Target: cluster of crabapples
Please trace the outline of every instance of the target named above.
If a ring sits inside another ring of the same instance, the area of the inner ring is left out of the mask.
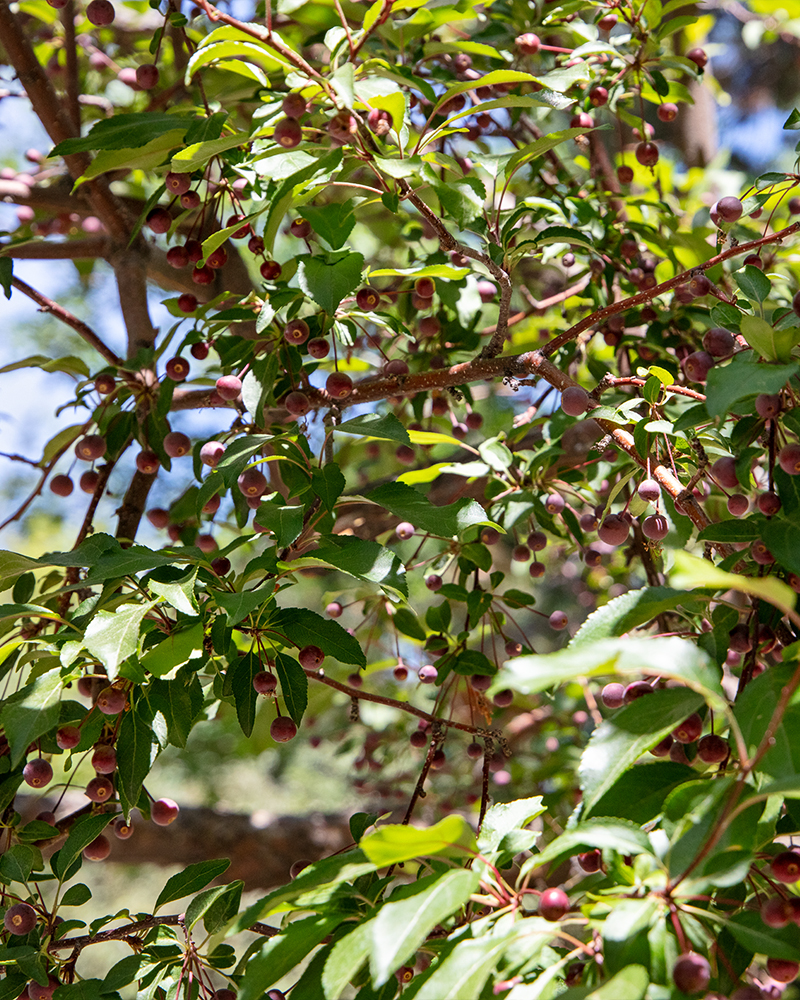
[[[59,750],[88,756],[94,775],[85,785],[84,794],[91,802],[101,806],[113,801],[116,794],[115,777],[117,770],[117,754],[115,746],[122,714],[128,709],[128,686],[126,682],[107,683],[107,678],[83,676],[78,680],[78,693],[92,700],[93,704],[82,718],[75,723],[64,724],[56,731],[55,742]],[[22,771],[23,780],[31,789],[42,790],[49,786],[54,776],[53,765],[42,753],[40,745],[34,744],[29,751],[38,754],[27,760]],[[168,826],[178,817],[179,807],[172,799],[162,798],[150,801],[150,818],[158,826]],[[111,853],[111,843],[103,833],[84,848],[83,855],[88,861],[104,861]],[[126,840],[134,833],[131,820],[120,815],[112,824],[113,833],[119,840]],[[85,745],[84,729],[96,721],[98,715],[103,717],[99,735],[94,737],[95,725],[91,726],[93,743]],[[36,818],[53,826],[57,825],[56,816],[51,810],[39,812]],[[8,753],[8,746],[3,737],[3,751]]]
[[[278,678],[272,670],[273,662],[267,661],[267,669],[260,671],[254,675],[252,682],[253,687],[256,693],[264,695],[269,698],[275,698],[277,703]],[[278,714],[272,722],[270,728],[270,734],[273,740],[278,743],[287,743],[297,735],[298,729],[293,719],[288,716],[281,715],[278,706]],[[305,670],[314,671],[320,667],[324,659],[324,653],[322,649],[315,645],[310,644],[299,649],[297,656],[299,663]]]

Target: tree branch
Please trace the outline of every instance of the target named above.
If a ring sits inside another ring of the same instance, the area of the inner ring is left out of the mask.
[[[120,368],[124,366],[123,360],[105,344],[89,326],[66,309],[25,283],[15,276],[12,280],[13,286],[38,304],[42,312],[48,312],[72,328],[111,365]]]
[[[62,242],[46,241],[33,241],[14,245],[0,246],[0,256],[23,260],[46,260],[67,259],[80,260],[101,258],[106,259],[111,250],[112,242],[107,236],[96,236],[87,238],[67,240]]]
[[[144,511],[148,495],[157,474],[145,474],[137,470],[133,476],[122,503],[117,512],[118,520],[116,538],[121,539],[125,547],[132,544]]]

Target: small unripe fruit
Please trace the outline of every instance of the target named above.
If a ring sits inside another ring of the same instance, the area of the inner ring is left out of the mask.
[[[107,395],[114,391],[116,384],[115,378],[109,374],[102,374],[97,376],[94,382],[94,389],[101,395]]]
[[[287,118],[297,119],[306,113],[307,105],[306,100],[298,93],[289,93],[284,98],[282,104],[282,109]]]
[[[53,477],[50,482],[50,489],[56,496],[65,497],[71,495],[74,489],[74,484],[70,477],[64,474],[60,474]]]
[[[790,443],[781,448],[778,454],[778,461],[782,470],[787,474],[793,476],[800,474],[800,445],[795,443]]]
[[[540,915],[546,920],[553,922],[558,921],[569,911],[570,905],[569,898],[563,890],[556,888],[550,888],[541,893],[539,902],[538,911]]]
[[[176,269],[181,269],[187,266],[190,262],[188,252],[184,246],[179,245],[171,247],[167,252],[166,257],[167,263],[172,267]]]
[[[760,394],[756,396],[755,405],[756,411],[761,418],[766,420],[775,418],[779,413],[781,409],[781,398],[779,394],[772,395],[770,394]]]
[[[652,479],[645,479],[639,485],[637,489],[638,494],[641,499],[651,503],[657,502],[660,497],[660,487],[657,481]]]
[[[217,379],[215,386],[217,392],[222,399],[228,401],[236,399],[241,394],[242,382],[237,376],[227,375]]]
[[[668,533],[669,529],[669,525],[667,520],[664,516],[655,514],[645,518],[642,523],[642,533],[647,538],[656,541],[662,540]]]
[[[438,672],[435,666],[429,664],[421,667],[418,673],[418,677],[421,683],[426,684],[434,684],[438,677]]]
[[[222,442],[216,441],[208,441],[202,445],[199,455],[202,464],[206,465],[212,468],[216,467],[226,451],[226,447]]]
[[[136,81],[139,87],[143,90],[152,90],[158,85],[160,72],[155,64],[143,64],[136,68]]]
[[[659,151],[657,146],[652,142],[641,142],[636,147],[634,152],[637,160],[641,165],[651,167],[657,163],[659,158]]]
[[[169,457],[174,458],[181,457],[190,453],[191,449],[191,442],[187,435],[180,432],[170,432],[164,437],[163,442],[164,450]]]
[[[693,62],[698,68],[703,69],[706,65],[708,61],[708,57],[705,51],[700,48],[694,48],[686,53],[686,57]]]
[[[311,408],[311,403],[307,396],[303,393],[299,391],[293,391],[286,396],[283,402],[286,409],[292,416],[302,416],[309,412]]]
[[[279,716],[274,719],[270,727],[270,735],[274,741],[282,743],[287,742],[294,738],[297,734],[297,727],[293,720],[287,716]]]
[[[37,921],[37,917],[36,912],[33,907],[26,903],[22,902],[11,906],[6,912],[4,918],[4,928],[13,935],[22,936],[31,932],[35,926]]]
[[[41,788],[46,786],[52,780],[53,774],[53,770],[49,762],[41,758],[35,758],[27,763],[23,769],[23,777],[26,784],[34,788]]]
[[[443,578],[437,574],[431,574],[425,578],[426,587],[430,590],[434,592],[438,591],[443,585]]]
[[[500,708],[505,708],[510,706],[513,702],[514,692],[510,689],[504,689],[494,694],[493,701],[496,706]]]
[[[324,659],[324,653],[322,649],[314,645],[309,645],[300,649],[298,655],[298,659],[301,665],[305,669],[317,669],[322,663]]]
[[[601,86],[595,86],[589,92],[589,100],[594,107],[601,107],[608,103],[608,92],[606,88]]]
[[[581,386],[569,386],[562,392],[561,401],[561,407],[564,412],[571,416],[579,416],[584,413],[588,409],[590,398],[588,393]]]
[[[85,461],[93,461],[99,459],[104,455],[106,448],[106,441],[102,436],[94,434],[85,436],[76,443],[75,448],[75,453],[78,458]]]
[[[196,210],[202,203],[200,195],[197,191],[189,191],[180,196],[180,203],[182,208],[188,211]],[[202,255],[196,258],[197,260],[201,259]],[[188,241],[187,243],[187,251],[188,249]],[[192,258],[190,254],[190,261]]]
[[[705,763],[710,764],[720,763],[728,758],[730,752],[730,748],[727,742],[720,737],[714,734],[708,734],[700,739],[697,745],[697,753],[700,760]]]
[[[342,605],[338,602],[331,602],[326,607],[326,614],[330,617],[335,619],[341,616],[344,610]]]
[[[633,168],[627,165],[621,165],[617,170],[617,176],[620,183],[625,184],[629,184],[633,181],[634,175]]]
[[[724,357],[732,353],[736,342],[734,336],[729,330],[720,327],[716,327],[707,331],[703,338],[703,347],[710,354],[715,357]]]
[[[775,493],[771,491],[765,491],[757,497],[756,503],[761,513],[768,517],[774,516],[781,508],[782,504],[779,496]]]
[[[666,123],[674,121],[678,114],[678,107],[673,103],[667,102],[660,105],[657,110],[657,116],[659,120]]]
[[[86,9],[86,15],[91,24],[98,26],[108,26],[114,21],[115,15],[115,10],[113,4],[108,0],[91,0]]]
[[[613,682],[604,686],[600,694],[600,698],[606,708],[613,709],[620,708],[625,702],[625,688],[621,683]]]
[[[155,207],[147,215],[146,223],[152,232],[158,234],[166,234],[172,226],[172,216],[166,208],[160,207]]]
[[[192,270],[191,277],[193,282],[200,285],[210,285],[215,279],[213,269],[207,265],[197,266]]]
[[[560,514],[566,506],[564,498],[560,494],[552,493],[544,498],[544,504],[545,508],[549,514],[554,515]]]
[[[361,310],[367,312],[375,310],[380,303],[380,294],[374,289],[370,287],[365,287],[360,289],[356,294],[356,303]]]
[[[594,873],[600,870],[602,866],[602,853],[598,848],[578,855],[578,863],[583,870],[588,873]]]
[[[676,741],[683,744],[687,744],[695,742],[701,734],[703,723],[699,714],[695,713],[674,729],[671,734]]]
[[[278,262],[271,260],[263,262],[260,266],[260,273],[263,278],[268,281],[274,281],[278,279],[282,272],[281,266]]]
[[[278,685],[277,676],[270,671],[260,671],[254,676],[252,681],[254,690],[259,694],[270,695],[274,694]]]
[[[177,303],[178,307],[182,312],[189,313],[193,312],[197,309],[198,303],[197,297],[190,293],[184,293],[179,296]]]
[[[166,826],[172,823],[177,817],[180,810],[178,805],[174,800],[167,798],[162,798],[151,803],[151,818],[154,823],[160,826]]]
[[[138,471],[146,475],[153,475],[160,469],[160,462],[158,457],[153,451],[143,450],[136,457],[136,466]]]
[[[601,540],[607,544],[615,546],[620,545],[626,541],[629,533],[629,526],[627,522],[618,515],[613,514],[609,514],[603,520],[598,529],[598,535]]]
[[[56,734],[56,743],[60,749],[72,749],[80,743],[81,735],[80,730],[74,726],[68,725],[60,728]]]
[[[115,836],[121,840],[127,840],[132,836],[134,829],[131,822],[125,820],[122,816],[114,821],[112,828]]]
[[[244,471],[238,478],[237,482],[240,492],[246,497],[261,497],[266,491],[268,486],[268,482],[264,474],[259,469],[251,468]]]
[[[294,319],[288,323],[284,328],[283,335],[285,340],[289,343],[295,345],[299,345],[305,342],[309,336],[309,328],[307,323],[301,319]]]
[[[750,555],[757,564],[762,565],[771,565],[775,560],[773,555],[761,539],[757,539],[750,547]]]
[[[224,577],[231,569],[231,561],[226,557],[218,557],[211,561],[211,568],[217,577]]]
[[[785,983],[793,981],[797,976],[800,971],[800,963],[788,960],[784,960],[773,958],[767,958],[766,969],[769,976],[778,982]]]
[[[773,876],[779,881],[786,884],[792,884],[796,882],[800,879],[800,853],[793,851],[783,851],[774,857],[771,862]]]
[[[749,501],[747,497],[742,494],[737,493],[730,496],[727,503],[727,509],[734,517],[740,517],[747,513],[749,506]]]
[[[160,508],[153,508],[147,512],[147,518],[154,527],[160,530],[165,529],[169,523],[169,512]]]
[[[685,953],[678,958],[672,969],[672,978],[678,989],[687,994],[693,994],[703,992],[707,987],[710,981],[711,971],[708,961],[702,956],[692,953]]]
[[[415,730],[409,738],[409,741],[413,747],[420,749],[427,746],[429,741],[428,736],[421,730]]]
[[[351,394],[353,386],[352,381],[346,373],[340,372],[333,372],[328,377],[326,381],[326,391],[333,399],[341,399],[345,398]]]
[[[741,216],[743,212],[743,207],[742,203],[738,198],[730,196],[725,196],[717,201],[716,206],[716,210],[720,217],[724,222],[731,223],[736,222]]]
[[[116,752],[113,746],[107,745],[101,745],[95,748],[91,761],[93,769],[99,774],[111,774],[116,770],[117,764]]]
[[[721,486],[726,489],[736,489],[739,485],[738,478],[736,472],[736,459],[731,456],[722,456],[713,463],[710,470],[712,475]]]
[[[524,54],[535,54],[539,52],[541,48],[541,41],[537,35],[532,33],[525,33],[515,37],[515,43],[519,50]]]
[[[101,713],[108,715],[116,715],[124,709],[127,702],[127,693],[122,689],[109,686],[102,690],[98,696],[96,706]]]
[[[403,540],[407,540],[413,536],[415,532],[415,527],[409,522],[402,521],[396,526],[395,531],[397,537]]]
[[[566,628],[568,624],[568,617],[564,611],[554,611],[549,617],[549,625],[555,630],[560,631]]]
[[[311,223],[301,217],[292,221],[289,228],[290,234],[297,238],[304,239],[308,238],[312,233]]]
[[[313,358],[319,360],[324,359],[330,352],[330,346],[328,342],[325,338],[317,337],[308,341],[307,348],[308,354]]]
[[[682,363],[684,373],[689,380],[694,382],[703,383],[706,381],[708,373],[715,363],[713,357],[705,351],[697,351],[687,356]]]
[[[191,175],[188,173],[182,173],[170,171],[165,178],[165,185],[167,190],[174,195],[180,196],[188,192],[191,187]]]
[[[285,149],[291,149],[297,147],[302,140],[302,128],[295,118],[286,118],[277,123],[274,132],[274,140]]]
[[[84,793],[92,802],[102,803],[107,801],[113,797],[114,789],[112,782],[106,777],[99,776],[90,780],[85,789]]]

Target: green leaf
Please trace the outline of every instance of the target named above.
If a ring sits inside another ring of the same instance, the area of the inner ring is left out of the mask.
[[[497,967],[505,950],[514,936],[513,930],[502,933],[487,934],[477,939],[470,939],[460,942],[447,957],[443,959],[414,995],[415,1000],[465,1000],[469,998],[482,996],[483,987],[492,970]]]
[[[784,687],[789,683],[796,667],[796,663],[775,665],[749,683],[737,700],[734,710],[748,754],[752,756],[763,740]],[[794,736],[800,725],[800,704],[790,703],[785,712],[781,723],[773,735],[769,748],[758,764],[758,772],[777,780],[800,774],[800,746]]]
[[[731,412],[739,412],[734,408],[737,402],[761,393],[772,394],[778,393],[800,369],[797,363],[780,365],[765,364],[757,359],[748,352],[742,352],[724,366],[716,365],[709,371],[706,387],[706,406],[710,415],[716,417],[723,416]]]
[[[62,683],[59,669],[55,668],[38,677],[6,699],[0,711],[0,719],[10,746],[12,767],[16,767],[28,751],[28,747],[56,725],[59,718],[59,707],[62,691]]]
[[[769,526],[746,519],[732,518],[731,519],[711,524],[698,533],[698,541],[717,541],[729,543],[751,542],[760,537],[761,533],[760,529]]]
[[[9,257],[0,257],[0,284],[3,288],[6,299],[10,300],[12,293],[13,265],[13,260]]]
[[[517,657],[507,662],[496,682],[496,687],[510,687],[524,694],[534,694],[554,686],[578,679],[612,674],[625,676],[645,673],[678,680],[703,696],[717,711],[724,711],[727,703],[720,686],[719,671],[704,651],[679,637],[645,639],[626,638],[597,640],[590,644],[571,645],[556,653]]]
[[[298,209],[298,215],[310,222],[314,232],[328,243],[332,250],[337,250],[345,244],[355,225],[355,219],[352,202],[341,203],[333,202],[322,207],[304,206]]]
[[[340,916],[319,916],[313,915],[291,922],[281,934],[266,941],[258,953],[248,962],[244,976],[237,990],[238,1000],[261,1000],[267,990],[298,965],[342,921]]]
[[[257,609],[272,600],[274,593],[272,585],[255,590],[232,593],[224,593],[220,591],[215,591],[214,596],[216,602],[226,614],[226,621],[228,626],[236,625]]]
[[[231,893],[231,888],[235,890],[238,884],[240,896],[242,882],[212,887],[204,890],[194,897],[186,908],[185,915],[185,925],[191,930],[195,925],[209,910],[213,905],[226,895]]]
[[[593,130],[584,128],[570,128],[550,133],[535,140],[520,149],[511,156],[505,167],[505,176],[507,180],[524,164],[542,156],[559,145],[579,135],[584,135]]]
[[[328,535],[321,538],[318,548],[301,559],[304,564],[321,563],[332,566],[357,579],[372,583],[404,597],[408,597],[408,589],[405,574],[405,567],[397,555],[390,549],[374,541],[342,535]],[[285,565],[290,568],[294,566],[293,562]]]
[[[41,856],[37,849],[23,844],[14,844],[0,856],[0,873],[7,881],[26,883],[35,867],[41,860]]]
[[[179,173],[191,173],[200,168],[215,156],[232,148],[245,145],[249,142],[249,135],[245,132],[238,133],[191,144],[181,150],[172,157],[170,165],[171,171]],[[214,247],[209,247],[204,253],[204,257],[211,253]]]
[[[687,589],[700,588],[710,588],[716,590],[725,590],[732,589],[759,597],[785,612],[793,610],[797,596],[791,588],[782,581],[774,577],[752,578],[722,571],[706,560],[693,556],[683,550],[676,550],[674,554],[674,569],[670,578],[675,587]]]
[[[322,977],[323,988],[326,1000],[339,1000],[343,991],[365,963],[369,955],[372,936],[372,920],[358,925],[336,943],[326,961]]]
[[[68,888],[61,898],[59,906],[79,906],[84,904],[92,898],[92,893],[88,886],[79,883],[73,885]]]
[[[151,170],[163,163],[166,153],[181,143],[185,130],[179,127],[154,138],[149,142],[138,147],[99,151],[84,172],[75,180],[75,186],[108,172],[122,168],[129,169]]]
[[[369,271],[369,277],[388,276],[402,276],[415,279],[426,276],[454,280],[459,280],[470,274],[470,269],[465,267],[457,267],[446,264],[436,264],[419,267],[401,268],[382,268]]]
[[[312,468],[312,490],[320,499],[324,507],[328,512],[332,512],[346,485],[345,477],[336,462],[329,462],[322,468]]]
[[[275,502],[270,501],[262,504],[257,509],[255,519],[259,525],[271,531],[275,536],[277,545],[282,548],[287,547],[298,538],[303,529],[304,509],[303,505],[282,505],[282,498],[278,495]]]
[[[741,270],[735,273],[734,277],[739,287],[745,296],[752,301],[763,302],[768,298],[771,290],[771,282],[761,269],[752,265],[747,265]]]
[[[696,776],[694,772],[686,765],[665,761],[644,761],[620,775],[614,784],[597,802],[592,810],[594,817],[618,817],[624,815],[628,820],[638,824],[643,824],[653,819],[662,811],[663,804],[670,791]]]
[[[85,847],[96,839],[104,830],[113,817],[111,814],[102,813],[80,817],[72,826],[65,842],[59,851],[55,860],[54,871],[59,878],[63,878],[72,864],[79,856]]]
[[[219,859],[200,862],[189,865],[182,871],[169,878],[160,893],[156,901],[153,913],[167,903],[198,892],[225,872],[230,865],[230,859]]]
[[[435,875],[423,880],[414,887],[422,890],[395,902],[392,897],[381,908],[371,924],[370,970],[374,984],[380,987],[412,956],[434,928],[467,902],[471,894],[477,890],[480,880],[478,872],[457,870],[443,875]]]
[[[147,960],[142,956],[133,954],[124,958],[111,968],[104,979],[104,989],[110,993],[120,989],[132,982],[137,978],[140,966]]]
[[[253,686],[253,679],[258,672],[263,669],[260,659],[256,654],[249,654],[239,657],[229,669],[231,691],[234,698],[238,720],[243,733],[248,738],[252,733],[258,700],[258,695]]]
[[[337,426],[335,431],[385,440],[392,440],[406,444],[410,444],[410,438],[407,430],[394,414],[369,413],[351,419]]]
[[[394,482],[385,484],[370,492],[366,499],[383,507],[401,519],[409,521],[419,530],[433,534],[448,537],[459,535],[474,525],[484,525],[495,526],[481,506],[475,501],[464,498],[451,504],[436,507],[422,494],[409,485]]]
[[[325,619],[311,610],[300,608],[280,609],[270,622],[269,629],[282,635],[299,648],[309,645],[316,645],[328,656],[333,657],[344,663],[366,666],[366,658],[358,640],[347,632],[338,622]]]
[[[280,684],[280,690],[287,712],[299,727],[307,706],[308,698],[308,680],[307,676],[297,660],[282,653],[278,653],[275,658],[276,670]]]
[[[603,639],[622,635],[641,625],[646,623],[665,611],[674,609],[687,599],[685,592],[665,587],[647,587],[636,590],[632,590],[612,600],[588,616],[569,644],[570,649],[594,643]]]
[[[485,816],[478,842],[478,849],[484,854],[508,849],[504,846],[505,839],[518,832],[531,821],[546,811],[541,795],[531,798],[515,800],[507,803],[497,803],[490,807]]]
[[[794,326],[775,328],[764,320],[758,317],[746,315],[742,318],[741,327],[741,332],[749,344],[763,357],[767,360],[773,362],[777,361],[786,362],[790,361],[792,348],[800,342],[800,329]]]
[[[800,961],[800,945],[793,925],[778,929],[766,926],[758,911],[742,911],[725,922],[726,928],[738,942],[752,952],[770,957],[792,961]]]
[[[301,255],[298,259],[298,281],[303,291],[322,309],[329,315],[333,315],[343,299],[355,290],[360,283],[365,260],[361,254],[345,250],[312,255]]]
[[[655,691],[616,711],[611,719],[605,720],[593,733],[581,757],[579,773],[583,793],[582,806],[584,820],[592,811],[593,807],[614,784],[621,774],[630,767],[644,754],[703,704],[703,696],[686,688],[677,688]],[[641,667],[649,672],[649,665],[644,661]]]
[[[150,578],[147,583],[148,588],[152,593],[161,597],[177,610],[185,614],[193,616],[198,614],[198,607],[195,595],[195,589],[197,574],[197,567],[191,567],[185,576],[165,583]]]
[[[173,633],[156,645],[150,647],[147,651],[139,660],[139,664],[144,670],[160,678],[175,669],[174,668],[203,655],[204,630],[202,623],[198,623],[189,628]]]
[[[96,122],[85,137],[65,140],[54,147],[50,155],[59,156],[86,151],[132,149],[146,145],[154,139],[180,128],[182,137],[191,125],[198,120],[195,116],[179,115],[153,111],[119,114],[109,118],[103,118]]]
[[[40,562],[18,553],[7,550],[0,550],[0,586],[4,590],[23,574],[41,567]]]
[[[457,814],[452,814],[433,826],[423,829],[397,824],[382,826],[362,839],[360,846],[369,859],[380,868],[421,857],[440,855],[461,855],[465,852],[474,853],[477,849],[474,834],[464,818]]]
[[[599,818],[595,818],[579,823],[559,836],[541,851],[526,862],[521,873],[533,868],[592,849],[604,849],[635,856],[643,853],[652,855],[654,853],[648,837],[636,824],[622,819],[607,817]]]
[[[595,246],[591,235],[567,226],[553,225],[544,228],[535,238],[534,242],[537,247],[555,243],[565,243],[578,245],[594,251]]]
[[[152,716],[145,718],[141,710],[146,708],[146,703],[138,702],[134,708],[123,714],[117,742],[118,776],[129,804],[138,802],[142,785],[150,770],[155,757],[156,748],[153,744]]]
[[[791,521],[773,518],[759,525],[761,529],[760,536],[780,566],[789,571],[800,574],[800,550],[797,545],[797,524]]]
[[[92,619],[87,627],[83,642],[91,654],[101,661],[105,667],[110,681],[116,679],[121,663],[137,651],[140,625],[146,614],[158,603],[154,600],[143,604],[127,604],[112,612],[100,611]]]

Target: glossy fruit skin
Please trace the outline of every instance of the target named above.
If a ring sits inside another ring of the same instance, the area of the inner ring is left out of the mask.
[[[83,857],[87,860],[97,862],[105,860],[109,855],[111,851],[111,843],[105,835],[101,834],[83,849]]]
[[[307,323],[301,319],[294,319],[284,326],[283,337],[289,344],[298,345],[305,343],[309,336],[309,328]]]
[[[146,475],[154,475],[160,469],[160,462],[158,457],[153,451],[143,450],[136,457],[136,466],[139,472]]]
[[[311,408],[311,403],[307,396],[303,393],[299,391],[293,391],[286,396],[283,402],[288,412],[294,416],[303,416],[309,412]]]
[[[188,173],[182,173],[170,171],[165,178],[165,185],[168,191],[174,195],[182,195],[188,192],[191,187],[191,175]]]
[[[278,262],[271,260],[263,262],[260,266],[260,273],[263,278],[268,281],[274,281],[278,279],[282,272],[281,266]]]
[[[671,734],[676,741],[685,744],[693,743],[698,739],[702,731],[703,722],[699,714],[695,713],[674,729]]]
[[[710,354],[715,357],[724,357],[732,353],[735,347],[736,343],[734,336],[729,330],[719,327],[715,327],[707,331],[703,338],[703,348]]]
[[[783,446],[780,450],[777,457],[781,468],[786,474],[794,476],[800,474],[800,444],[790,443]]]
[[[199,456],[202,464],[206,465],[212,468],[216,467],[226,451],[226,446],[221,442],[215,441],[209,441],[203,444],[200,450]]]
[[[305,669],[317,669],[322,663],[325,655],[322,649],[314,645],[309,645],[300,649],[298,653],[298,659],[301,665]]]
[[[230,560],[226,557],[219,557],[211,561],[211,569],[218,577],[222,577],[226,575],[230,572],[231,566]]]
[[[671,735],[667,735],[657,744],[650,749],[650,754],[657,758],[663,758],[669,756],[675,743]]]
[[[268,482],[264,474],[258,469],[251,468],[244,471],[238,478],[237,482],[240,492],[246,497],[261,497],[266,491],[268,486]]]
[[[766,516],[771,517],[778,513],[781,508],[782,504],[778,495],[771,491],[765,491],[759,495],[756,502],[760,512]]]
[[[730,748],[727,742],[720,737],[714,734],[708,734],[699,740],[697,746],[697,753],[700,760],[705,763],[710,764],[722,763],[730,755]]]
[[[772,873],[774,878],[783,883],[788,884],[793,884],[800,879],[800,853],[793,851],[783,851],[774,857],[771,862]]]
[[[669,524],[666,518],[661,515],[655,514],[647,516],[642,522],[642,534],[647,538],[654,541],[659,541],[666,537],[669,531]]]
[[[580,386],[569,386],[562,392],[561,401],[561,407],[564,412],[571,416],[578,416],[586,412],[588,408],[590,400],[589,394]]]
[[[279,716],[274,719],[270,727],[270,734],[273,740],[280,743],[287,742],[294,738],[297,734],[297,727],[293,720],[286,716]]]
[[[91,762],[94,769],[98,774],[111,774],[116,770],[117,764],[116,752],[113,746],[105,745],[100,745],[95,750],[92,756]]]
[[[153,64],[143,64],[136,68],[136,82],[142,90],[153,90],[158,84],[160,75],[157,66]]]
[[[731,223],[738,221],[743,212],[743,207],[741,202],[738,198],[731,196],[726,196],[718,200],[717,205],[717,211],[724,222]]]
[[[617,170],[617,176],[620,183],[625,184],[630,184],[634,178],[634,172],[632,167],[622,164]]]
[[[600,693],[601,700],[606,708],[614,710],[621,707],[625,702],[625,687],[621,684],[617,682],[613,682],[604,686]]]
[[[703,69],[708,61],[708,57],[705,51],[700,48],[694,48],[686,53],[686,57],[693,62],[694,62],[699,69]]]
[[[93,461],[99,459],[104,455],[106,448],[106,441],[102,436],[94,434],[85,436],[76,443],[75,448],[75,453],[78,458],[85,461]]]
[[[793,981],[797,976],[800,971],[800,963],[791,961],[772,958],[768,958],[766,965],[767,972],[769,976],[778,982],[785,983]]]
[[[429,741],[428,737],[424,731],[420,730],[415,730],[409,738],[409,741],[413,747],[420,749],[427,746]]]
[[[678,114],[678,107],[674,103],[668,102],[660,105],[657,110],[657,116],[660,121],[667,123],[674,121]]]
[[[115,820],[112,826],[113,831],[118,840],[126,840],[130,838],[134,831],[133,825],[129,820],[127,823],[123,816]]]
[[[415,532],[415,527],[409,522],[402,521],[396,526],[395,531],[397,537],[403,540],[407,540],[413,536]]]
[[[114,793],[114,788],[112,783],[107,777],[97,776],[89,781],[85,789],[84,793],[91,801],[101,803],[105,802],[112,798]]]
[[[419,681],[423,684],[434,684],[438,677],[438,672],[435,666],[428,664],[421,667],[418,672]]]
[[[237,376],[227,375],[219,378],[216,382],[216,390],[221,398],[228,401],[236,399],[240,395],[242,386],[241,380]]]
[[[22,936],[30,933],[36,925],[37,919],[36,912],[33,907],[26,903],[20,902],[9,907],[4,916],[4,927],[10,933],[17,936]]]
[[[183,312],[188,313],[194,312],[197,309],[198,303],[197,297],[190,293],[184,293],[179,296],[177,304],[179,309]]]
[[[301,127],[295,118],[286,118],[277,123],[274,132],[274,140],[285,149],[291,149],[297,147],[302,140],[303,136]]]
[[[108,374],[101,374],[94,380],[94,389],[101,395],[107,395],[114,391],[116,385],[116,381],[112,375]]]
[[[346,373],[340,372],[333,372],[328,377],[326,381],[326,391],[332,398],[339,399],[345,398],[351,394],[353,386],[352,380]]]
[[[544,919],[553,922],[558,921],[569,911],[570,905],[569,898],[563,890],[556,888],[550,888],[541,893],[539,903],[538,912]]]
[[[711,474],[722,487],[726,489],[736,489],[740,486],[736,470],[736,459],[731,456],[722,456],[713,463],[710,469]]]
[[[80,743],[81,735],[80,731],[76,726],[67,725],[62,727],[57,731],[56,738],[56,742],[59,748],[64,749],[72,749]]]
[[[684,373],[690,381],[701,383],[705,383],[708,373],[713,366],[715,362],[714,358],[705,351],[696,351],[685,358],[682,364]]]
[[[74,484],[70,477],[64,474],[60,474],[53,477],[50,482],[50,489],[56,496],[65,497],[71,495],[74,489]]]
[[[609,514],[604,519],[600,525],[598,531],[598,537],[607,544],[617,546],[622,544],[627,540],[630,528],[627,522],[618,515],[614,514]]]
[[[672,977],[676,987],[689,995],[699,993],[706,989],[710,981],[711,972],[709,963],[705,958],[694,953],[685,953],[678,958],[672,969]]]
[[[495,694],[493,698],[493,703],[499,708],[504,708],[508,707],[513,703],[514,693],[511,689],[503,689]]]
[[[538,36],[529,32],[520,35],[515,38],[515,44],[522,53],[527,54],[535,54],[540,51],[542,43]]]
[[[177,458],[189,454],[191,450],[191,441],[188,436],[180,432],[175,431],[167,434],[163,440],[163,445],[165,453],[171,458]]]
[[[628,704],[639,698],[653,693],[653,689],[647,682],[641,681],[636,681],[626,686],[624,695],[625,703]]]
[[[179,813],[179,807],[174,800],[167,798],[162,798],[151,803],[151,820],[157,825],[162,826],[166,826],[172,823],[177,817]]]
[[[580,866],[586,873],[594,873],[600,870],[602,866],[602,853],[598,848],[578,855],[577,859]]]
[[[359,309],[363,311],[368,312],[375,310],[380,303],[380,294],[374,289],[370,287],[362,287],[356,294],[356,303]]]
[[[557,631],[560,631],[564,629],[568,626],[568,617],[564,611],[554,611],[549,618],[550,627]]]
[[[98,696],[96,706],[101,713],[108,715],[115,715],[123,710],[127,702],[127,695],[125,691],[121,689],[109,686],[102,690]]]
[[[766,394],[760,394],[756,397],[755,404],[755,410],[762,419],[772,419],[780,413],[781,407],[781,398],[779,394],[774,395]]]
[[[651,167],[657,163],[659,158],[659,151],[657,146],[652,142],[641,142],[636,147],[634,153],[636,159],[641,165]]]
[[[277,690],[278,682],[277,677],[270,671],[259,671],[253,678],[253,688],[258,694],[271,695]]]

